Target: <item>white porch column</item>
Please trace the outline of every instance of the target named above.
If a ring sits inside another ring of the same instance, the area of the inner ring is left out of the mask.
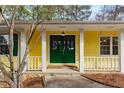
[[[19,59],[21,63],[24,56],[26,48],[26,32],[24,31],[22,31],[20,35],[20,59]],[[27,68],[27,66],[26,66],[24,70],[28,69]]]
[[[43,73],[46,72],[46,32],[44,31],[40,34],[42,34],[42,50],[41,48],[42,52],[41,51],[42,54],[42,71]]]
[[[124,31],[121,31],[120,36],[120,62],[121,64],[120,63],[121,67],[121,73],[124,73]]]
[[[81,74],[82,73],[84,72],[84,32],[82,31],[80,31],[80,70],[79,68]]]

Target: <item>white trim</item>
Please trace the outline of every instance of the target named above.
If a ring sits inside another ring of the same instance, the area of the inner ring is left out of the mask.
[[[26,47],[26,33],[25,32],[21,32],[21,36],[20,34],[21,38],[21,42],[20,40],[21,48],[20,47],[21,52],[20,50],[21,57],[21,62],[24,55]]]
[[[18,62],[17,65],[17,69],[19,67],[20,61],[20,33],[16,33],[18,36],[18,45],[17,58]]]
[[[83,73],[84,71],[84,32],[82,30],[80,33],[80,68],[79,69],[80,73]]]
[[[24,32],[21,32],[20,37],[21,37],[20,40],[20,62],[22,62],[25,52],[26,48],[26,28]],[[24,69],[25,72],[27,69],[27,65]],[[26,60],[27,62],[27,59]]]
[[[41,48],[42,52],[41,51],[42,54],[42,72],[45,73],[46,71],[46,32],[44,31],[41,32],[42,38],[41,42],[42,40],[42,50]]]
[[[123,30],[120,34],[120,51],[121,49],[120,54],[120,58],[121,68],[121,72],[124,73],[124,34]]]

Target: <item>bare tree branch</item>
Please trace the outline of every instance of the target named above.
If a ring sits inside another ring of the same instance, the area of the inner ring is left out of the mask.
[[[36,46],[41,36],[41,34],[39,34],[36,40],[34,45],[29,49],[29,52],[31,52]],[[41,26],[41,31],[43,31],[44,27],[43,28],[43,23]],[[40,33],[41,33],[41,32],[40,31]]]
[[[6,68],[11,68],[2,62],[0,63],[4,65],[2,66],[8,67]]]
[[[24,56],[23,57],[21,64],[19,65],[19,69],[17,71],[21,74],[25,66],[26,62],[25,61],[29,52],[29,44],[33,36],[33,35],[37,28],[40,23],[43,23],[41,21],[37,23],[34,28],[33,31],[30,32],[32,32],[27,43],[27,44]]]
[[[3,13],[2,8],[0,8],[0,12],[2,16],[7,24],[7,25],[10,29],[10,24],[6,18],[5,17]]]
[[[8,72],[3,65],[1,61],[0,62],[0,68],[2,72],[4,75],[5,76],[6,76],[12,80],[13,81],[11,76]]]
[[[39,21],[35,26],[33,30],[32,29],[31,34],[27,43],[29,46],[30,40],[31,40],[33,35],[36,30],[37,26],[43,22],[41,21]]]
[[[9,47],[10,61],[11,62],[10,65],[11,75],[14,82],[14,73],[15,73],[13,61],[13,39],[14,25],[16,13],[18,6],[14,6],[14,9],[12,15],[13,13],[12,18],[11,25],[10,26],[10,30],[9,43]]]

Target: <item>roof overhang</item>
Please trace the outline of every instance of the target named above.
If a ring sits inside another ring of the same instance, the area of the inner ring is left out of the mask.
[[[103,22],[105,21],[101,22],[96,22],[96,21],[94,22],[90,21],[90,22],[74,21],[46,21],[48,22],[44,22],[42,23],[45,30],[48,31],[83,31],[81,30],[86,31],[121,31],[123,30],[124,32],[124,22],[122,21],[109,21]],[[29,29],[32,23],[33,22],[16,22],[15,24],[15,28],[20,30],[21,31],[25,29]],[[3,29],[7,27],[6,24],[0,24],[0,30]],[[39,30],[41,27],[41,25],[39,25],[38,28]]]

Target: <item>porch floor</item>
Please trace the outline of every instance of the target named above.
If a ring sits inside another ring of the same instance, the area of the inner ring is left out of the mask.
[[[53,74],[51,73],[56,74],[79,74],[81,73],[77,70],[68,68],[48,68],[46,72],[46,73]]]

